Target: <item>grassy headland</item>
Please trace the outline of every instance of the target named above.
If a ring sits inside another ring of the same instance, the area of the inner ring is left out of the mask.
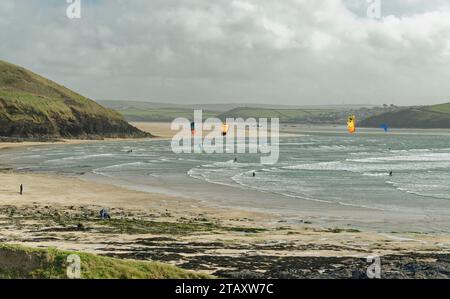
[[[120,114],[78,94],[56,83],[18,66],[0,60],[0,136],[8,137],[41,139],[62,138],[118,137],[149,137],[150,135],[139,130],[127,123]]]

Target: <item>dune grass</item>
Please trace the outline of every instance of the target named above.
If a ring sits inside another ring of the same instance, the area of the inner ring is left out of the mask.
[[[15,245],[0,244],[0,279],[67,279],[67,267],[70,265],[67,260],[68,256],[75,254],[79,256],[81,261],[81,279],[210,279],[215,277],[209,275],[185,270],[173,266],[155,262],[124,260],[99,256],[87,253],[63,251],[52,248],[44,249],[38,249]]]

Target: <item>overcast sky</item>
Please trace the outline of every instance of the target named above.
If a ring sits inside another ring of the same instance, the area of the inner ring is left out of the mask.
[[[450,101],[450,0],[381,0],[381,19],[377,20],[367,17],[367,0],[82,0],[81,19],[70,19],[66,17],[67,0],[0,0],[0,59],[21,65],[94,99],[140,100],[173,103],[231,103],[235,102],[302,105],[313,104],[374,104],[393,103],[403,105],[436,103]]]

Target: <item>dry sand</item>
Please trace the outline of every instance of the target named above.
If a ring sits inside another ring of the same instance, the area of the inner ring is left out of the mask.
[[[131,122],[130,124],[136,127],[145,132],[148,132],[152,134],[158,138],[172,138],[176,132],[171,130],[171,123],[165,122]]]

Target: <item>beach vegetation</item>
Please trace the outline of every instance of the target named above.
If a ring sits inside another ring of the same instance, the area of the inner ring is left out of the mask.
[[[67,268],[71,265],[68,261],[69,256],[74,254],[80,257],[81,279],[209,279],[214,277],[207,274],[184,270],[174,266],[156,262],[128,260],[124,260],[113,258],[100,256],[88,253],[60,250],[53,248],[31,248],[18,245],[0,244],[0,278],[5,279],[22,279],[26,278],[35,279],[67,279]]]

